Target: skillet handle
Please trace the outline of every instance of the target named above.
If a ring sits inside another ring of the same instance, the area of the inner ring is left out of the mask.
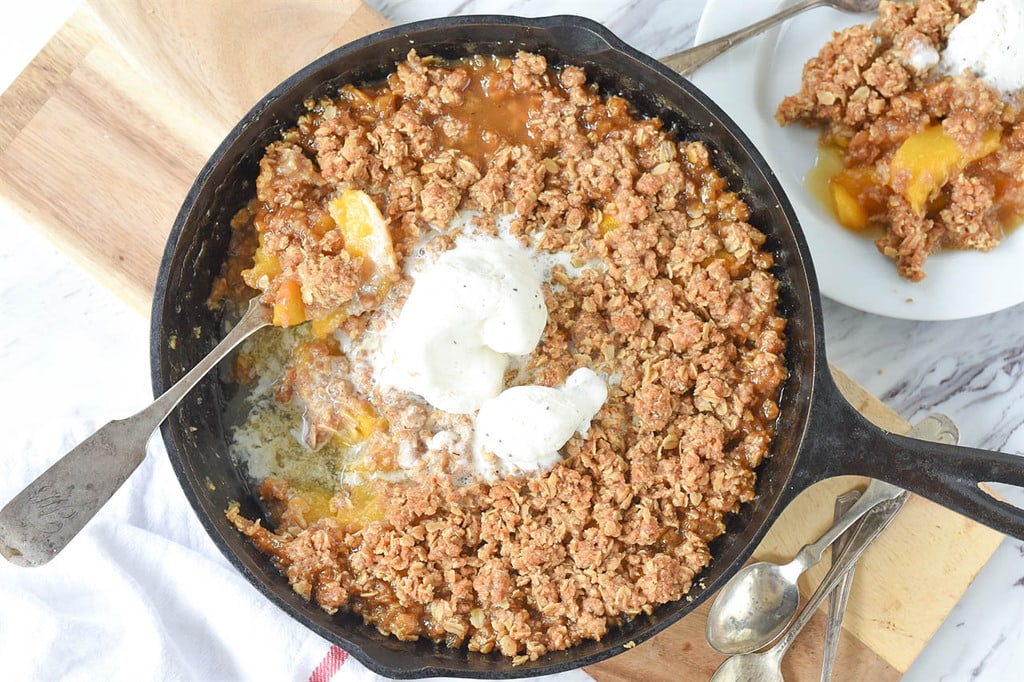
[[[989,494],[979,484],[995,482],[1024,487],[1024,457],[976,448],[924,441],[888,432],[872,424],[849,403],[830,379],[819,394],[809,433],[814,434],[806,458],[800,457],[805,477],[812,481],[845,474],[861,475],[883,480],[913,492],[1007,535],[1024,541],[1024,510]]]
[[[979,484],[997,482],[1024,487],[1024,457],[969,447],[934,444],[890,433],[880,431],[880,452],[892,452],[891,457],[881,458],[883,469],[890,470],[891,476],[885,479],[885,471],[879,471],[874,475],[917,493],[937,503],[1012,537],[1024,540],[1024,510],[989,494]]]

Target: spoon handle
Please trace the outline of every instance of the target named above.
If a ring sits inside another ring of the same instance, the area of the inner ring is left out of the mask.
[[[27,486],[0,511],[0,554],[16,565],[32,567],[45,564],[64,548],[107,501],[144,459],[149,438],[177,404],[225,355],[252,333],[270,323],[268,309],[254,301],[239,322],[205,358],[148,407],[128,418],[109,422],[62,457]]]
[[[842,632],[842,624],[855,572],[855,566],[852,566],[847,572],[845,577],[834,589],[829,599],[821,677],[821,682],[830,682]],[[859,491],[853,490],[838,497],[835,503],[835,517],[837,518],[844,514],[860,496]],[[846,535],[840,537],[833,548],[834,556],[838,556],[845,547],[853,533],[849,530]]]
[[[881,502],[867,513],[844,549],[837,558],[821,583],[804,608],[796,618],[791,627],[773,648],[780,655],[788,649],[803,628],[810,620],[822,602],[845,577],[847,572],[853,567],[863,553],[892,520],[903,506],[911,493],[902,491],[897,497]]]
[[[820,562],[826,549],[865,515],[881,503],[894,499],[904,492],[901,488],[876,479],[872,479],[859,498],[839,520],[815,542],[804,546],[786,567],[786,573],[792,575],[794,580],[809,568]]]
[[[767,30],[773,26],[806,10],[827,4],[826,0],[802,0],[760,21],[711,41],[676,53],[661,59],[660,61],[682,75],[687,75],[736,45]]]

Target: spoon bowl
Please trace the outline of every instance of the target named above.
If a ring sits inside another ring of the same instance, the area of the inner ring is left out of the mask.
[[[766,562],[757,562],[742,569],[723,588],[716,598],[707,621],[707,641],[720,653],[735,654],[753,651],[763,646],[766,641],[774,641],[790,623],[799,606],[800,594],[797,584],[799,573],[783,570],[789,567]]]
[[[762,653],[751,653],[732,656],[724,661],[711,678],[711,682],[783,682],[784,678],[781,668],[783,650],[774,648]]]

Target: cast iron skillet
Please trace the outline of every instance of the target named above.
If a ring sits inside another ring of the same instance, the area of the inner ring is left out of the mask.
[[[728,521],[728,532],[712,544],[714,560],[703,572],[689,599],[665,605],[610,632],[601,642],[589,642],[514,668],[503,658],[448,649],[426,642],[409,643],[386,637],[349,615],[331,616],[296,595],[273,564],[227,522],[223,513],[233,499],[240,501],[243,514],[258,518],[261,510],[227,454],[228,434],[221,419],[228,389],[212,377],[200,385],[165,424],[162,430],[172,465],[196,513],[219,548],[261,593],[309,628],[342,647],[374,671],[397,678],[443,675],[489,678],[510,678],[550,673],[596,663],[654,635],[698,606],[744,563],[777,516],[796,495],[816,481],[838,474],[860,474],[893,482],[1010,535],[1024,539],[1024,512],[985,495],[976,485],[987,480],[1024,485],[1024,459],[997,453],[925,443],[883,432],[866,421],[842,397],[831,378],[824,351],[819,296],[807,246],[789,202],[763,158],[731,120],[688,81],[623,43],[597,23],[577,17],[526,18],[480,16],[431,20],[382,31],[334,51],[289,78],[258,103],[229,134],[197,177],[174,224],[160,268],[152,314],[151,349],[154,389],[158,395],[204,355],[219,337],[219,317],[207,309],[206,300],[225,253],[231,216],[253,195],[258,160],[266,147],[303,112],[303,99],[335,93],[341,84],[379,81],[414,46],[420,54],[453,57],[475,53],[511,54],[520,49],[543,53],[551,63],[579,64],[605,92],[624,95],[643,115],[658,116],[682,138],[698,138],[711,148],[716,165],[752,208],[751,222],[767,234],[781,284],[781,309],[787,317],[789,378],[784,387],[778,431],[772,454],[760,467],[756,498]]]

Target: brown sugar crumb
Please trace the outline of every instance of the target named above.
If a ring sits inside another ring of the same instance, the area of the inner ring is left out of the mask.
[[[386,472],[413,452],[413,476],[371,476],[308,500],[285,480],[272,478],[260,488],[275,530],[228,510],[229,519],[281,568],[296,591],[331,613],[343,608],[401,640],[424,638],[473,651],[498,652],[519,664],[606,634],[610,628],[684,596],[711,558],[707,544],[725,530],[725,518],[754,496],[755,467],[769,451],[785,369],[785,321],[776,308],[779,289],[763,234],[747,222],[750,211],[713,167],[709,150],[698,140],[676,141],[654,120],[638,120],[620,97],[603,98],[577,67],[552,68],[542,56],[480,57],[449,64],[411,54],[385,83],[310,104],[310,112],[263,159],[259,203],[273,205],[284,258],[314,264],[327,246],[306,238],[320,220],[312,203],[328,201],[340,187],[355,187],[380,201],[400,268],[453,246],[456,231],[494,235],[503,219],[512,235],[539,252],[565,255],[544,287],[548,319],[538,346],[506,380],[557,387],[577,368],[586,366],[608,379],[608,398],[584,435],[574,435],[562,450],[563,460],[545,472],[490,481],[457,477],[454,463],[472,436],[472,416],[446,414],[409,395],[376,387],[367,369],[330,338],[299,343],[275,384],[279,402],[297,401],[305,408],[307,445],[315,448],[346,433],[356,448],[388,453]],[[384,327],[395,311],[372,309],[342,325],[352,340]],[[398,306],[413,284],[404,274],[391,292]],[[452,216],[469,209],[477,219],[453,228]],[[333,301],[346,294],[331,288],[322,297]],[[302,196],[303,210],[282,210]]]
[[[878,17],[872,24],[855,26],[839,32],[804,67],[800,92],[783,99],[775,115],[780,125],[798,123],[822,129],[821,144],[826,149],[838,150],[845,167],[830,180],[830,200],[838,221],[848,229],[885,232],[875,243],[880,252],[895,261],[899,276],[916,282],[925,278],[925,262],[932,253],[944,249],[972,249],[987,252],[1000,242],[1005,232],[1024,219],[1024,178],[1017,171],[1024,163],[1020,131],[1024,125],[1024,93],[1004,96],[972,75],[945,76],[938,68],[919,71],[910,64],[910,55],[921,49],[944,50],[951,31],[976,8],[975,0],[898,2],[882,1]],[[940,170],[947,163],[951,172]]]

